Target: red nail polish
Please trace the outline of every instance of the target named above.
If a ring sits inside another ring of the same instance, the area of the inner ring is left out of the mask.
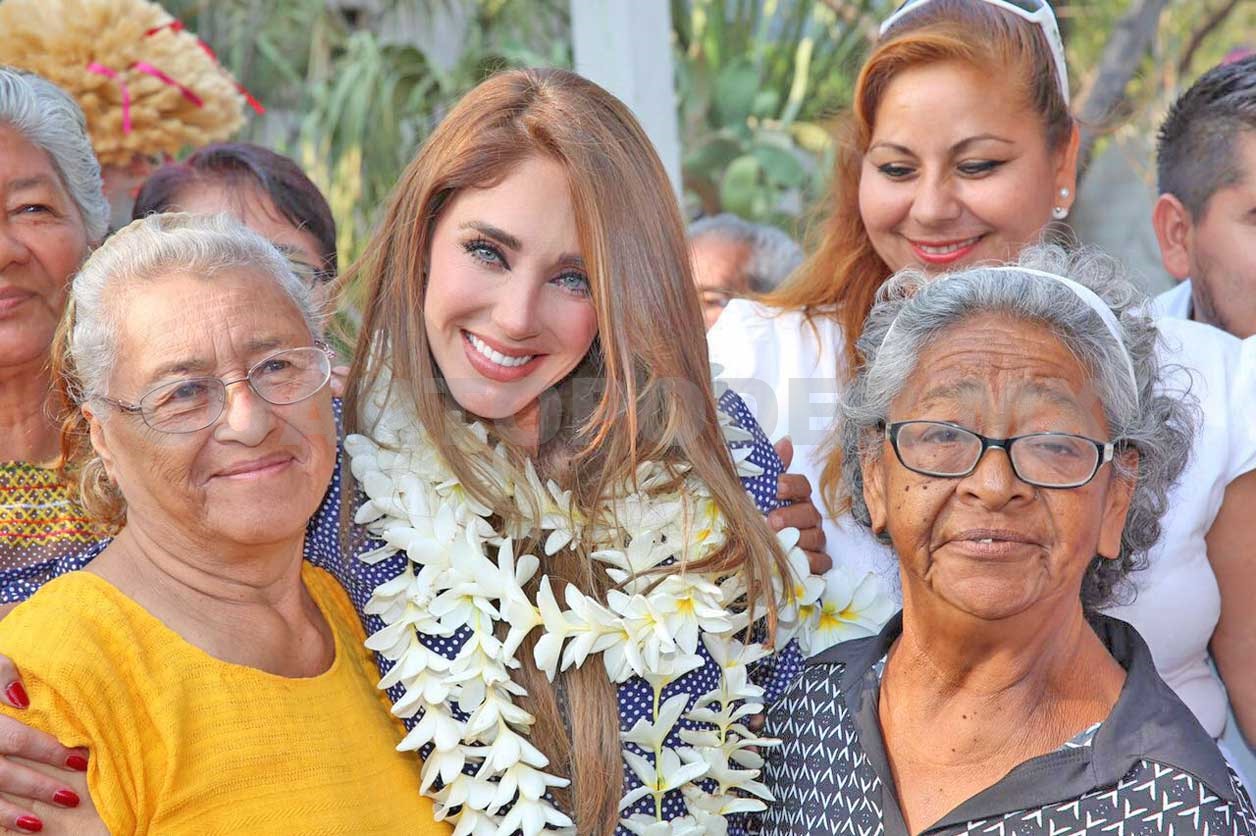
[[[28,708],[30,704],[29,698],[21,682],[14,681],[5,690],[5,694],[10,703],[22,709]]]
[[[53,798],[54,803],[64,807],[72,808],[78,806],[80,802],[80,798],[73,791],[66,789],[61,789],[54,793]]]
[[[41,820],[33,816],[28,815],[17,818],[15,823],[18,828],[25,832],[34,833],[41,832],[43,828],[43,824]]]
[[[88,766],[88,762],[86,758],[80,755],[74,754],[68,756],[65,763],[68,768],[78,771],[83,772],[87,771]]]

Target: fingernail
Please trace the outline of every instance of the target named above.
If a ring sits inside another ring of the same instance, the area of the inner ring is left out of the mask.
[[[19,708],[24,709],[28,708],[30,704],[29,698],[21,682],[14,681],[5,690],[5,695],[11,704]]]
[[[73,791],[66,789],[61,789],[54,793],[53,798],[54,803],[64,807],[77,807],[80,802],[80,798]]]
[[[78,771],[83,772],[87,771],[88,766],[88,762],[86,758],[77,754],[73,754],[68,756],[65,763],[68,768]]]
[[[33,816],[26,815],[17,818],[15,824],[21,831],[32,833],[40,832],[43,828],[43,824],[41,820]]]

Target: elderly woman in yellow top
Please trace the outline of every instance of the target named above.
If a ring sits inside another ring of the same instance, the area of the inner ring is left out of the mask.
[[[21,668],[32,700],[20,718],[66,742],[91,749],[87,786],[100,818],[111,833],[444,833],[449,827],[434,822],[431,804],[418,793],[420,760],[393,748],[403,733],[388,712],[358,619],[340,585],[302,559],[303,532],[337,465],[329,360],[305,287],[273,246],[226,218],[158,214],[119,231],[89,259],[73,285],[70,311],[55,348],[61,378],[80,409],[95,457],[83,467],[84,501],[97,515],[122,521],[116,537],[87,568],[50,582],[0,623],[0,650]]]

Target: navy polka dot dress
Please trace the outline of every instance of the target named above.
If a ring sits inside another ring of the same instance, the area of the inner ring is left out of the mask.
[[[305,557],[331,573],[344,585],[368,635],[385,626],[379,618],[363,611],[375,587],[399,575],[405,565],[404,554],[370,565],[354,558],[380,544],[366,537],[356,538],[350,555],[342,551],[340,537],[342,497],[339,465],[324,500],[307,527]],[[765,513],[778,506],[776,485],[782,469],[779,457],[741,399],[729,390],[720,398],[719,407],[740,428],[752,436],[752,440],[731,445],[735,448],[752,448],[747,458],[764,472],[741,481],[759,509]],[[103,541],[76,555],[10,572],[0,572],[0,602],[9,603],[27,599],[42,583],[66,572],[82,568],[108,545]],[[775,702],[800,673],[803,659],[795,641],[752,667],[752,679],[766,690],[765,703]],[[710,657],[701,641],[697,648],[705,664],[664,687],[662,699],[686,692],[692,701],[718,687],[720,668]],[[652,688],[644,679],[635,676],[618,686],[621,730],[627,731],[640,719],[649,716],[653,700]],[[469,635],[464,631],[448,637],[420,635],[427,648],[453,659]],[[686,808],[679,790],[665,796],[662,813],[667,820],[686,815]],[[683,747],[680,731],[701,726],[682,716],[665,743],[670,747]],[[654,814],[653,798],[648,795],[621,813],[625,818],[638,813]],[[622,795],[641,784],[635,773],[625,765]],[[729,836],[741,836],[747,832],[745,822],[738,817],[729,817]],[[377,655],[382,676],[393,664]],[[394,702],[402,696],[402,687],[396,686],[388,691]],[[653,756],[632,744],[626,744],[650,761]],[[629,831],[620,827],[616,836],[629,836]],[[420,717],[405,720],[410,729]],[[336,415],[340,421],[340,402],[336,401]]]

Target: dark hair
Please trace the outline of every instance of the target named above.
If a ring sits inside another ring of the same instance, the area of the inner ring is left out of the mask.
[[[1161,194],[1171,194],[1178,198],[1196,220],[1203,216],[1208,201],[1217,190],[1239,183],[1244,177],[1235,142],[1243,132],[1256,132],[1256,56],[1249,57],[1215,67],[1199,78],[1172,106],[1159,132],[1157,153],[1158,185]]]
[[[321,264],[317,265],[316,281],[332,281],[339,271],[335,220],[326,199],[318,188],[292,159],[255,144],[234,142],[212,144],[196,151],[182,162],[168,164],[155,171],[142,185],[132,212],[133,219],[177,209],[179,195],[192,186],[214,181],[234,185],[251,185],[261,189],[284,218],[298,228],[308,232],[318,243]]]

